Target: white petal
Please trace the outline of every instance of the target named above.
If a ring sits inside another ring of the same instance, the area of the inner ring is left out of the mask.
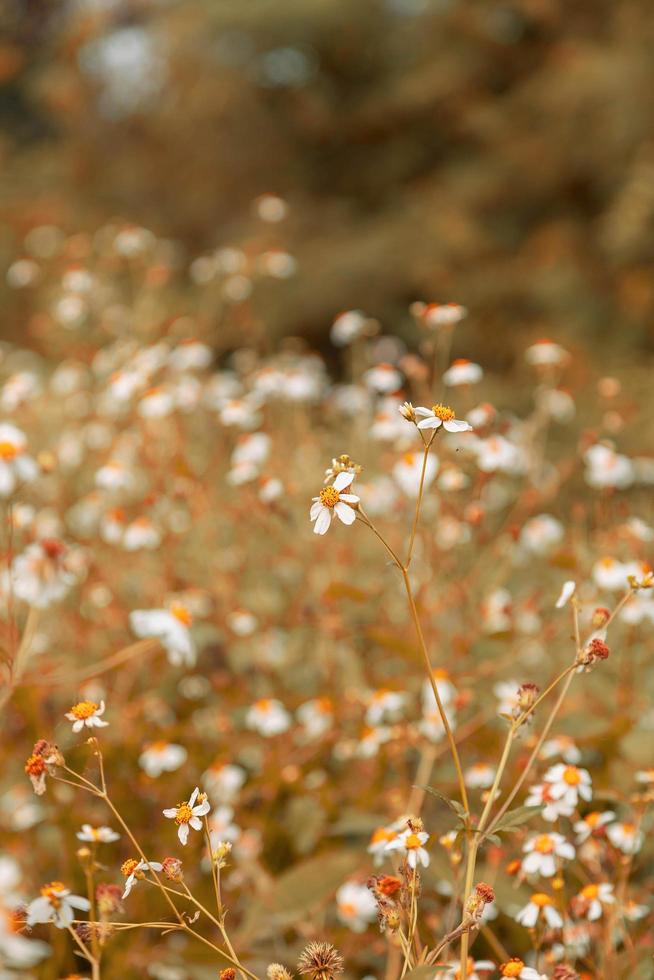
[[[319,500],[312,504],[310,511],[310,520],[314,521],[322,509],[323,506]]]
[[[441,426],[442,423],[440,419],[434,416],[424,419],[417,424],[418,429],[436,429]]]
[[[343,472],[338,474],[333,482],[334,489],[338,491],[342,491],[352,483],[354,479],[354,474],[349,472]]]
[[[188,824],[180,824],[178,830],[178,837],[182,845],[186,845],[188,838],[189,833],[189,829]]]
[[[202,821],[198,817],[194,816],[190,818],[189,823],[194,830],[199,831],[202,829]]]
[[[356,519],[356,513],[348,504],[339,502],[337,502],[334,508],[335,513],[344,524],[351,525]]]
[[[314,524],[314,533],[321,535],[325,534],[329,528],[331,523],[331,513],[329,508],[323,507]]]
[[[71,906],[77,909],[84,911],[88,911],[90,908],[90,904],[89,900],[81,896],[70,895],[66,900]]]
[[[174,808],[163,809],[163,815],[167,817],[168,818],[175,818],[176,816],[177,810],[178,809]]]
[[[450,432],[463,432],[472,430],[472,427],[467,421],[454,419],[454,420],[445,421],[443,424],[445,429]]]
[[[195,787],[188,802],[188,804],[192,809],[195,804],[197,798],[199,794],[199,787]]]
[[[555,604],[555,608],[561,608],[566,605],[576,590],[576,584],[573,580],[569,580],[564,583],[560,594]]]
[[[421,418],[428,418],[433,417],[433,411],[428,408],[419,406],[414,409],[415,415]]]

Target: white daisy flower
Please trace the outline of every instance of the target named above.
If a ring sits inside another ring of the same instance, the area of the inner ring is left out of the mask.
[[[347,926],[354,932],[359,933],[364,932],[368,925],[376,919],[377,913],[377,903],[367,886],[354,882],[346,882],[336,891],[337,914],[340,921]]]
[[[415,869],[419,864],[426,868],[429,864],[429,855],[424,846],[429,841],[429,834],[423,831],[416,832],[410,828],[408,828],[397,836],[385,846],[386,853],[393,851],[400,851],[411,868]]]
[[[70,711],[64,716],[68,719],[73,722],[72,729],[74,733],[80,732],[83,727],[93,728],[96,727],[106,727],[109,723],[101,718],[105,710],[105,704],[102,699],[99,704],[90,700],[86,700],[77,703],[71,707]]]
[[[426,326],[430,328],[436,328],[446,326],[452,326],[464,319],[468,311],[464,306],[453,302],[443,303],[430,303],[416,302],[411,305],[410,312]]]
[[[404,707],[405,693],[381,689],[371,693],[365,717],[366,724],[370,726],[378,725],[384,721],[396,721],[401,715]]]
[[[0,497],[9,497],[19,484],[31,482],[37,478],[39,470],[36,462],[26,451],[27,439],[21,430],[9,423],[0,423]]]
[[[516,957],[510,960],[499,967],[501,977],[508,978],[518,978],[518,980],[547,980],[546,974],[540,974],[536,969],[525,966],[524,961]]]
[[[635,824],[631,822],[617,822],[610,825],[607,830],[607,835],[612,845],[623,853],[629,855],[637,854],[641,849],[644,841],[644,836],[643,832],[639,830]]]
[[[183,746],[165,741],[157,741],[146,745],[139,757],[139,764],[149,777],[158,778],[162,773],[175,771],[183,765],[187,758],[187,751]]]
[[[549,759],[558,755],[562,757],[565,762],[571,765],[577,765],[580,761],[582,757],[581,752],[571,737],[566,735],[558,735],[549,739],[544,742],[539,755],[541,759]]]
[[[189,833],[189,827],[197,831],[201,831],[203,826],[201,818],[210,812],[210,803],[204,794],[196,786],[189,800],[181,803],[174,807],[163,810],[163,815],[170,819],[174,819],[178,826],[178,837],[182,845],[186,845]]]
[[[593,811],[588,813],[580,820],[574,823],[573,828],[577,836],[577,844],[580,845],[587,841],[590,837],[596,835],[601,836],[605,826],[615,819],[615,813],[612,811]]]
[[[137,880],[141,880],[145,878],[145,872],[151,871],[159,872],[163,870],[163,865],[158,862],[148,862],[141,860],[129,859],[121,866],[121,871],[126,878],[124,890],[122,896],[123,899],[128,896]]]
[[[380,866],[383,862],[385,857],[388,844],[394,840],[397,836],[402,827],[406,827],[404,819],[396,821],[390,825],[377,828],[372,835],[367,849],[368,853],[372,855],[375,866]]]
[[[276,699],[260,698],[248,710],[245,720],[247,727],[266,737],[274,736],[287,731],[291,724],[291,717],[282,703]]]
[[[604,905],[614,903],[613,885],[609,883],[592,884],[585,886],[572,900],[572,906],[577,916],[585,918],[589,921],[595,921],[601,918]]]
[[[586,801],[592,800],[592,786],[590,774],[586,770],[573,765],[567,765],[562,762],[550,768],[545,774],[543,781],[549,785],[549,798],[554,801],[560,802],[573,810],[577,805],[580,798]]]
[[[417,423],[417,427],[422,430],[433,429],[435,430],[442,426],[447,431],[456,433],[459,432],[471,431],[472,427],[467,421],[456,419],[453,409],[442,404],[434,404],[431,409],[424,407],[415,407],[415,416],[422,420]]]
[[[444,384],[451,387],[478,383],[483,378],[483,371],[481,366],[466,359],[456,359],[444,373],[442,379]]]
[[[534,893],[527,904],[515,916],[517,922],[527,928],[534,928],[541,916],[549,928],[558,929],[563,928],[563,919],[554,906],[554,900],[548,895],[544,893]]]
[[[120,839],[120,835],[111,828],[107,826],[102,826],[95,828],[86,823],[82,825],[81,829],[76,835],[79,840],[95,843],[110,843]]]
[[[553,832],[532,836],[524,845],[523,850],[526,855],[522,862],[522,871],[527,874],[539,874],[545,877],[553,877],[557,869],[557,858],[564,860],[572,860],[575,856],[575,849],[561,834]]]
[[[349,526],[356,520],[356,513],[352,506],[359,503],[359,497],[349,493],[344,493],[354,480],[354,473],[342,472],[336,476],[332,485],[324,487],[320,492],[318,496],[313,498],[313,502],[310,512],[310,521],[314,523],[314,533],[321,535],[326,533],[330,526],[333,513],[337,516],[341,522]]]
[[[211,798],[217,801],[219,800],[227,804],[236,798],[240,790],[247,780],[247,773],[242,767],[228,763],[221,764],[217,763],[209,767],[203,775],[203,782]]]
[[[467,980],[484,980],[488,974],[495,971],[495,964],[491,961],[486,960],[474,961],[472,957],[468,957],[467,964]],[[447,968],[441,975],[444,980],[460,980],[461,975],[460,968],[460,961],[451,960],[446,964]]]
[[[159,640],[167,652],[169,661],[174,666],[194,666],[196,659],[196,648],[190,630],[192,623],[191,613],[185,605],[179,602],[172,602],[168,608],[149,610],[135,610],[130,613],[129,619],[130,625],[135,635],[141,638],[153,637]]]
[[[55,881],[41,888],[41,896],[30,903],[27,908],[27,924],[31,926],[36,924],[52,922],[57,928],[68,928],[72,923],[75,917],[74,910],[87,911],[91,908],[89,899],[74,895],[61,882]]]

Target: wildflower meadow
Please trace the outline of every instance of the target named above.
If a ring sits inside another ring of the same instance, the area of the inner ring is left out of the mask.
[[[33,980],[148,978],[163,980],[399,980],[652,980],[654,976],[653,888],[654,758],[654,410],[651,350],[634,342],[613,357],[562,317],[510,329],[480,289],[446,289],[441,272],[387,309],[365,309],[369,288],[354,274],[348,288],[362,303],[318,317],[315,329],[279,328],[279,309],[297,310],[307,274],[289,231],[304,206],[289,189],[259,187],[242,205],[249,231],[222,228],[212,244],[174,233],[165,212],[148,226],[125,206],[102,215],[102,194],[80,209],[69,186],[53,184],[67,207],[23,202],[2,218],[4,332],[0,346],[0,713],[0,979]],[[96,110],[108,129],[145,112],[175,67],[132,36],[90,41],[93,13],[64,36],[100,89]],[[80,92],[61,75],[48,96],[77,116]],[[156,144],[142,137],[144,154],[156,165]]]

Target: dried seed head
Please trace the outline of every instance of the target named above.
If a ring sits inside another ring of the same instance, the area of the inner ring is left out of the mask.
[[[577,665],[584,668],[587,672],[600,662],[607,659],[610,654],[609,648],[605,642],[598,638],[593,638],[590,642],[580,654],[577,660]]]
[[[235,980],[236,974],[235,969],[230,967],[222,970],[219,975],[220,980]]]
[[[605,626],[610,618],[610,610],[605,607],[597,607],[593,612],[591,620],[591,625],[594,630],[600,629]]]
[[[271,963],[267,968],[266,973],[268,980],[292,980],[292,975],[283,965],[276,963]]]
[[[514,719],[518,720],[523,714],[531,709],[537,699],[539,693],[539,689],[537,685],[530,682],[526,682],[519,687],[517,694],[517,702],[512,713]]]
[[[343,958],[333,945],[328,943],[312,942],[305,947],[298,961],[298,972],[308,975],[314,980],[333,980],[334,977],[343,972],[344,967]]]
[[[491,886],[483,882],[479,882],[476,886],[475,890],[478,898],[486,904],[492,903],[495,898],[494,890]]]
[[[96,888],[96,900],[100,919],[108,918],[121,911],[122,911],[122,889],[117,885],[109,883],[99,883]]]
[[[182,861],[176,858],[170,857],[166,857],[162,862],[162,867],[165,877],[170,880],[178,882],[182,880]]]

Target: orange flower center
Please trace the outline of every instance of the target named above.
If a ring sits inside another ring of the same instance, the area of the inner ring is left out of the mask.
[[[334,487],[329,486],[322,489],[319,494],[320,503],[324,506],[331,508],[339,501],[340,494]]]
[[[65,885],[59,881],[54,881],[41,888],[41,895],[47,898],[52,906],[56,908],[61,904],[61,893],[66,891]]]
[[[500,967],[502,977],[515,978],[519,977],[525,965],[523,961],[517,958],[512,958],[511,960]]]
[[[554,846],[552,841],[549,835],[545,834],[537,837],[534,844],[534,848],[538,853],[549,854],[553,852]]]
[[[6,441],[2,441],[0,444],[0,457],[2,460],[9,461],[13,460],[18,454],[18,448],[13,443]]]
[[[564,781],[569,785],[572,786],[578,785],[581,781],[581,777],[578,769],[574,766],[568,766],[565,770],[563,776]]]
[[[339,909],[344,918],[351,918],[355,917],[357,912],[356,907],[353,903],[349,902],[345,902],[340,904]]]
[[[417,834],[409,834],[405,840],[405,845],[406,849],[411,850],[420,848],[422,845],[420,839]]]
[[[180,603],[172,603],[170,607],[170,612],[177,620],[187,627],[192,624],[192,616],[188,609]]]
[[[85,720],[95,714],[99,707],[97,703],[90,701],[82,701],[71,707],[70,712],[77,720]]]
[[[467,964],[467,975],[470,976],[474,971],[474,962],[472,957],[468,957]],[[461,980],[462,975],[460,970],[457,970],[455,974],[455,980]]]
[[[179,804],[176,808],[176,813],[175,820],[177,824],[187,824],[193,816],[192,809],[187,802]]]
[[[531,896],[530,902],[535,905],[539,908],[543,908],[552,904],[552,900],[547,894],[543,893],[536,893]]]
[[[375,830],[372,835],[371,842],[373,844],[377,843],[386,842],[394,839],[395,835],[394,833],[387,831],[385,828],[381,827]]]
[[[455,418],[455,413],[451,407],[439,403],[432,406],[433,414],[442,421],[448,421]]]
[[[597,899],[599,892],[599,886],[596,884],[589,884],[583,888],[581,892],[581,896],[585,899],[591,901]]]
[[[121,867],[121,872],[125,877],[129,877],[135,870],[139,862],[134,858],[126,860]]]

